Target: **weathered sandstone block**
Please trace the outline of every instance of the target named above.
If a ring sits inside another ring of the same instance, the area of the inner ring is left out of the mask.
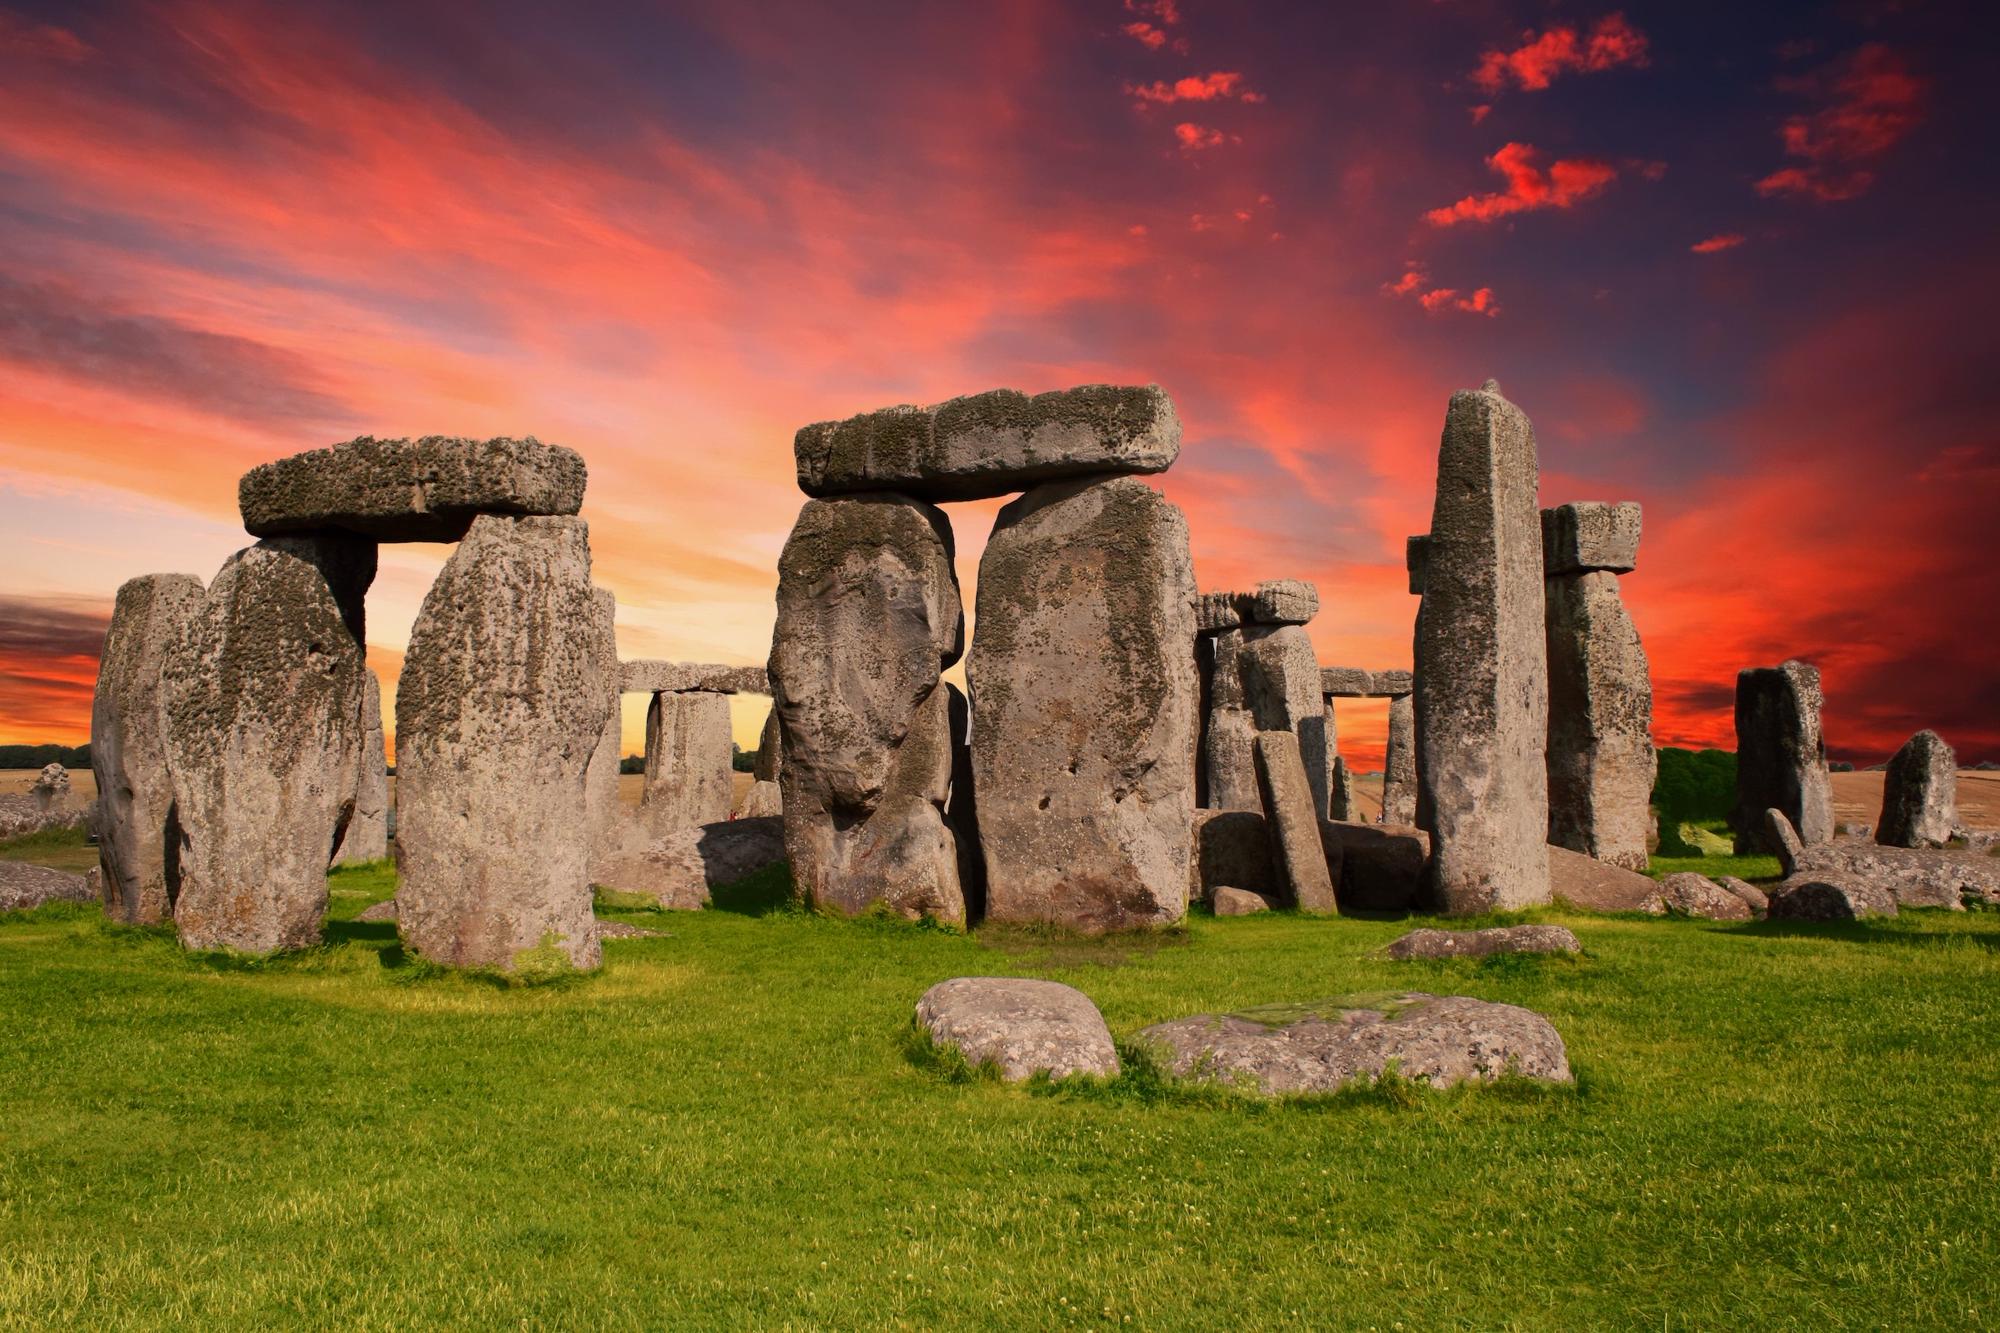
[[[1313,645],[1302,625],[1280,625],[1245,628],[1236,662],[1252,723],[1257,731],[1288,731],[1296,737],[1317,818],[1329,810],[1332,754],[1327,731],[1327,713],[1319,687],[1319,670]]]
[[[1327,915],[1338,911],[1335,877],[1320,831],[1320,822],[1299,756],[1296,737],[1286,731],[1259,732],[1256,741],[1256,760],[1263,791],[1267,822],[1272,836],[1273,859],[1280,870],[1288,901],[1304,912]]]
[[[169,918],[179,887],[179,845],[159,698],[160,673],[169,646],[202,609],[205,590],[193,575],[168,574],[137,577],[120,586],[102,652],[92,711],[91,761],[98,792],[98,839],[107,917],[130,923],[155,923]]]
[[[1598,571],[1625,573],[1635,568],[1642,527],[1642,511],[1639,503],[1573,502],[1541,511],[1545,575],[1549,577]]]
[[[523,953],[552,943],[578,968],[595,968],[601,959],[590,890],[586,772],[603,733],[608,685],[600,640],[602,616],[593,599],[587,526],[576,518],[478,516],[427,594],[412,631],[397,697],[399,922],[404,940],[426,957],[450,965],[513,968]]]
[[[461,539],[477,514],[574,515],[580,508],[587,478],[583,460],[574,451],[527,437],[479,440],[436,436],[413,439],[360,438],[328,448],[308,451],[252,469],[239,482],[239,504],[246,529],[259,536],[342,528],[383,541],[449,542]]]
[[[1337,821],[1360,821],[1361,809],[1356,791],[1355,776],[1342,756],[1335,756],[1333,763],[1327,818]]]
[[[1489,381],[1483,389],[1453,395],[1444,426],[1422,608],[1414,641],[1420,818],[1434,837],[1429,880],[1436,907],[1451,914],[1514,909],[1548,901],[1546,732],[1548,692],[1535,440],[1528,418]]]
[[[1745,669],[1738,676],[1735,709],[1737,740],[1737,799],[1732,821],[1738,854],[1767,851],[1764,835],[1766,810],[1781,810],[1806,846],[1831,841],[1834,829],[1830,782],[1820,721],[1823,698],[1818,670],[1809,664],[1794,659],[1777,667]]]
[[[1032,396],[1002,389],[951,400],[929,408],[901,406],[802,428],[794,439],[799,485],[809,496],[887,490],[930,502],[997,497],[1055,480],[1112,473],[1151,473],[1166,470],[1178,454],[1182,429],[1170,398],[1156,386],[1134,387],[1091,385]]]
[[[617,656],[615,594],[604,588],[592,588],[594,645],[598,672],[605,685],[601,723],[595,746],[587,763],[585,781],[586,827],[592,864],[592,879],[596,883],[596,858],[615,842],[620,826],[628,817],[618,794],[622,756],[622,697],[620,664]]]
[[[1135,477],[1056,483],[1039,487],[1002,509],[980,565],[977,636],[968,666],[974,714],[972,749],[991,920],[1052,922],[1088,931],[1172,923],[1184,914],[1192,829],[1198,684],[1191,644],[1195,594],[1186,523],[1179,510]]]
[[[770,694],[767,670],[765,666],[675,662],[643,659],[622,663],[622,691],[629,693],[650,693],[700,691],[724,694]]]
[[[1546,634],[1549,680],[1547,755],[1549,825],[1547,841],[1626,868],[1645,869],[1656,759],[1651,734],[1652,697],[1648,661],[1636,629],[1621,600],[1615,573],[1589,572],[1550,576],[1546,581]]]
[[[1944,846],[1953,837],[1957,823],[1956,791],[1957,761],[1954,750],[1934,731],[1924,730],[1913,735],[1892,758],[1884,776],[1884,800],[1874,840],[1883,845],[1910,848]]]
[[[1254,750],[1257,727],[1245,678],[1244,661],[1247,631],[1242,628],[1219,631],[1209,641],[1211,655],[1207,687],[1207,710],[1200,737],[1207,809],[1257,811],[1262,807],[1257,785]]]
[[[358,864],[384,859],[389,855],[388,836],[389,795],[385,738],[381,707],[381,686],[373,670],[368,670],[362,689],[362,709],[353,810],[335,855],[336,864]]]
[[[1415,825],[1417,796],[1414,708],[1412,695],[1405,693],[1392,698],[1389,708],[1382,802],[1381,824],[1403,826]]]
[[[732,766],[732,735],[728,695],[703,691],[655,693],[648,709],[642,813],[644,824],[656,833],[727,820],[733,795]]]
[[[944,818],[952,765],[949,695],[938,676],[963,650],[963,616],[953,565],[950,528],[940,510],[902,496],[876,494],[810,501],[804,506],[781,556],[769,682],[782,733],[782,805],[793,880],[801,896],[822,908],[852,914],[878,905],[897,914],[964,924],[966,912],[955,839]]]
[[[327,899],[326,870],[352,812],[358,776],[365,674],[362,644],[352,635],[324,571],[356,568],[351,538],[263,541],[229,558],[161,663],[160,706],[180,838],[180,887],[173,909],[180,940],[189,948],[226,948],[255,954],[301,947],[318,941]]]

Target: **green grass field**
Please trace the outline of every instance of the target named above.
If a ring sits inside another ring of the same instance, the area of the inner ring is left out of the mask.
[[[0,1326],[834,1328],[855,1327],[1440,1328],[1980,1327],[2000,1314],[1999,915],[1924,913],[1857,927],[1738,925],[1534,913],[1577,930],[1585,959],[1391,964],[1377,952],[1410,921],[1194,918],[1183,934],[1097,943],[822,919],[781,906],[782,873],[747,882],[703,914],[611,913],[667,935],[607,942],[602,973],[537,987],[438,971],[403,954],[391,926],[350,921],[394,886],[383,867],[337,872],[326,946],[265,964],[182,955],[168,931],[109,927],[94,908],[55,907],[0,921]],[[911,1053],[910,1010],[926,986],[957,974],[1051,975],[1090,993],[1121,1040],[1149,1022],[1197,1011],[1403,986],[1525,1004],[1555,1021],[1580,1078],[1573,1091],[1504,1086],[1439,1094],[1392,1085],[1312,1104],[1179,1094],[1138,1069],[1099,1087],[1021,1088],[952,1078]]]

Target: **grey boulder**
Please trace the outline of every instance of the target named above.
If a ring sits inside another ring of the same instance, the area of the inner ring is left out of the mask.
[[[1923,730],[1913,735],[1895,754],[1885,771],[1883,804],[1874,839],[1881,845],[1906,848],[1941,848],[1953,838],[1957,822],[1956,800],[1957,762],[1954,750],[1935,731]]]
[[[56,901],[81,903],[95,901],[100,891],[87,876],[21,861],[0,859],[0,912],[26,910]]]
[[[1729,921],[1752,919],[1755,914],[1750,901],[1695,872],[1678,872],[1662,876],[1658,881],[1658,893],[1668,913],[1701,919]]]
[[[1518,926],[1456,931],[1426,928],[1413,931],[1392,942],[1387,949],[1388,956],[1398,960],[1479,957],[1508,953],[1532,954],[1579,953],[1581,944],[1570,930],[1558,926],[1529,924]]]
[[[994,1065],[1007,1082],[1021,1082],[1043,1073],[1056,1080],[1077,1075],[1113,1077],[1121,1071],[1116,1050],[1102,1016],[1088,997],[1071,987],[1044,980],[1010,978],[966,977],[943,982],[929,989],[916,1005],[916,1023],[937,1045],[956,1048],[972,1066]]]
[[[1768,896],[1768,917],[1773,920],[1838,921],[1858,920],[1870,917],[1899,915],[1897,900],[1891,892],[1877,884],[1836,873],[1803,872],[1789,878],[1775,887]]]
[[[1214,889],[1211,901],[1212,912],[1219,917],[1230,917],[1256,914],[1269,910],[1272,904],[1266,896],[1249,890],[1225,885]]]

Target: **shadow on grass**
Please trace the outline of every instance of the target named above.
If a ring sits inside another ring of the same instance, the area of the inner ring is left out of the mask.
[[[795,897],[788,863],[780,862],[766,867],[730,884],[711,888],[710,910],[755,917],[803,911]]]
[[[1185,947],[1192,938],[1184,925],[1087,935],[1048,924],[988,923],[974,928],[969,935],[976,943],[1036,967],[1057,970],[1089,966],[1116,968],[1130,961],[1149,957],[1163,949]]]
[[[1804,938],[1862,944],[1889,944],[1923,948],[1952,948],[1968,942],[1977,947],[2000,952],[2000,930],[1931,932],[1918,928],[1926,915],[1946,920],[1962,916],[1944,909],[1904,909],[1894,921],[1909,923],[1892,925],[1883,920],[1814,922],[1784,919],[1743,922],[1718,933],[1756,938]],[[1912,914],[1916,921],[1907,921]]]

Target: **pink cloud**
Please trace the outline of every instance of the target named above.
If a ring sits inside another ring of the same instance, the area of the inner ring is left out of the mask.
[[[1626,21],[1620,12],[1599,19],[1586,36],[1570,25],[1556,26],[1536,34],[1532,29],[1522,34],[1522,44],[1511,51],[1486,50],[1471,77],[1475,84],[1489,93],[1497,93],[1510,82],[1524,90],[1545,90],[1563,71],[1597,72],[1625,65],[1642,67],[1647,64],[1648,46],[1646,37]]]
[[[1423,216],[1434,226],[1443,227],[1466,221],[1485,222],[1516,213],[1547,208],[1567,208],[1600,192],[1618,174],[1611,164],[1595,159],[1563,159],[1552,162],[1546,172],[1532,164],[1537,151],[1532,145],[1510,142],[1486,160],[1489,167],[1507,179],[1505,191],[1465,197],[1446,207],[1431,210]]]
[[[1780,87],[1824,102],[1818,111],[1790,116],[1779,131],[1786,154],[1804,163],[1779,169],[1756,182],[1755,189],[1764,196],[1803,195],[1822,202],[1846,201],[1867,191],[1876,180],[1870,164],[1884,155],[1923,119],[1926,85],[1897,53],[1878,43],[1870,43],[1846,58],[1803,77],[1781,81]]]
[[[1744,243],[1745,237],[1739,233],[1720,233],[1693,244],[1690,248],[1693,253],[1703,255],[1716,253],[1739,246]]]
[[[1176,138],[1184,151],[1198,151],[1241,141],[1238,136],[1229,135],[1220,130],[1189,122],[1181,122],[1174,127]]]
[[[1263,101],[1262,95],[1243,87],[1244,76],[1238,71],[1218,71],[1206,75],[1184,77],[1173,82],[1159,81],[1143,85],[1127,85],[1127,92],[1137,98],[1140,104],[1170,104],[1186,101],[1238,100],[1253,103]]]

